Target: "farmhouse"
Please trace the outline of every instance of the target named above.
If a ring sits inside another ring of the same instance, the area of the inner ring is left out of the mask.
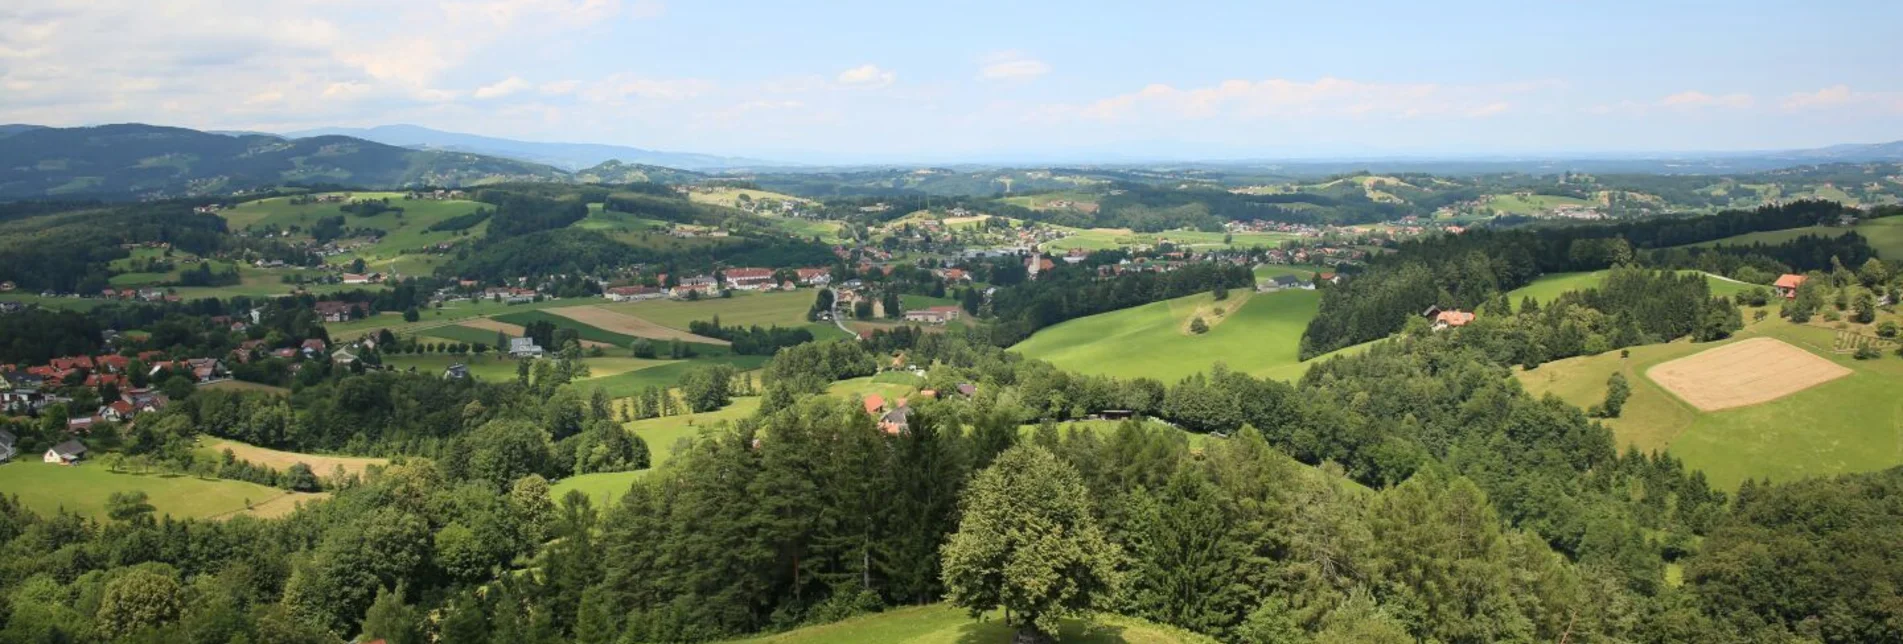
[[[462,363],[448,365],[443,375],[443,379],[463,380],[469,377],[467,365]]]
[[[1471,322],[1475,317],[1474,313],[1455,310],[1440,311],[1434,318],[1433,329],[1438,330],[1453,327],[1462,327]]]
[[[1789,274],[1783,274],[1774,282],[1773,286],[1778,295],[1787,299],[1794,299],[1799,288],[1807,279],[1805,275]]]
[[[1274,291],[1286,289],[1313,289],[1313,284],[1304,281],[1292,275],[1278,275],[1263,283],[1258,290],[1265,291]]]
[[[739,290],[757,290],[771,288],[774,283],[772,269],[762,268],[736,268],[724,272],[724,278],[730,287]]]
[[[626,302],[656,299],[665,297],[666,293],[657,287],[641,286],[624,286],[608,288],[604,293],[604,297],[615,302]]]
[[[381,282],[383,278],[381,274],[372,272],[366,274],[344,273],[342,276],[342,283],[348,285],[372,284],[373,283]]]
[[[908,422],[909,409],[905,400],[901,399],[896,406],[880,416],[878,423],[881,430],[888,435],[897,435],[903,432],[909,427]]]
[[[87,450],[85,446],[76,440],[68,440],[52,447],[43,455],[43,461],[47,463],[69,465],[76,463],[81,459]]]
[[[369,311],[368,302],[321,301],[313,304],[313,309],[320,318],[325,322],[335,323],[344,322],[354,318],[360,318],[368,315]]]
[[[7,461],[17,453],[16,447],[17,441],[17,437],[5,430],[0,430],[0,463]]]
[[[544,355],[544,349],[536,344],[533,338],[524,337],[510,338],[509,354],[513,357],[518,358],[528,357],[532,358]]]
[[[325,352],[328,346],[324,340],[316,338],[312,338],[304,341],[300,348],[302,353],[308,358],[312,358]]]
[[[937,325],[942,325],[959,318],[963,311],[955,306],[936,306],[921,310],[908,311],[904,313],[904,317],[907,321],[927,323]]]
[[[800,268],[795,270],[798,279],[800,284],[810,286],[823,286],[829,284],[831,280],[830,269],[824,268]]]

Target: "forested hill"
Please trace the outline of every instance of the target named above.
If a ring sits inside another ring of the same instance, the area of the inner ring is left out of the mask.
[[[369,187],[460,186],[507,180],[569,180],[563,171],[539,164],[458,152],[414,150],[340,136],[287,139],[264,135],[222,135],[181,128],[133,124],[120,124],[91,127],[20,129],[0,138],[0,199],[95,197],[111,200],[218,193],[291,183],[327,183]]]

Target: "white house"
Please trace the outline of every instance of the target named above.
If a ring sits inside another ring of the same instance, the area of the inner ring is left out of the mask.
[[[67,465],[73,464],[80,460],[87,450],[85,446],[76,440],[69,440],[56,445],[48,450],[42,460],[47,463]]]
[[[520,358],[525,357],[541,357],[544,353],[544,349],[536,344],[533,338],[523,337],[511,338],[509,352],[512,357]]]

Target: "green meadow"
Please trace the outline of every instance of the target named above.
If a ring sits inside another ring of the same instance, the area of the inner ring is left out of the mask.
[[[1814,226],[1750,233],[1689,245],[1699,247],[1719,245],[1746,245],[1755,243],[1776,244],[1792,240],[1805,235],[1836,237],[1853,230],[1864,236],[1880,257],[1890,260],[1903,260],[1903,216],[1891,216],[1861,221],[1852,228],[1832,226]]]
[[[1058,227],[1073,233],[1064,238],[1043,244],[1042,249],[1048,252],[1059,252],[1073,249],[1100,250],[1140,246],[1153,246],[1165,242],[1180,246],[1208,248],[1229,248],[1276,247],[1285,241],[1296,239],[1296,235],[1281,233],[1234,233],[1175,230],[1156,233],[1137,233],[1127,229],[1112,229],[1104,228],[1082,229]]]
[[[1516,371],[1516,377],[1534,395],[1550,394],[1582,407],[1603,401],[1606,381],[1614,371],[1625,374],[1632,391],[1620,418],[1603,420],[1621,443],[1646,451],[1664,450],[1685,461],[1687,467],[1703,470],[1717,489],[1731,490],[1747,479],[1787,481],[1799,478],[1879,470],[1903,464],[1903,403],[1893,394],[1903,382],[1903,360],[1888,354],[1876,360],[1859,361],[1832,351],[1837,330],[1817,325],[1798,325],[1773,317],[1751,323],[1731,340],[1697,345],[1687,341],[1632,347],[1624,359],[1619,351],[1555,361],[1531,371]],[[1713,412],[1699,411],[1644,375],[1652,366],[1753,336],[1776,338],[1850,368],[1854,373],[1772,401]]]
[[[878,644],[898,642],[917,644],[1007,644],[1013,641],[1015,629],[1005,625],[1000,614],[991,614],[976,620],[964,611],[946,604],[898,608],[832,623],[731,642],[738,644]],[[1136,619],[1104,614],[1091,621],[1066,620],[1056,640],[1065,644],[1213,644],[1216,640]]]
[[[621,303],[603,303],[604,308],[641,318],[663,326],[684,330],[694,321],[710,321],[717,315],[724,326],[761,326],[802,327],[808,324],[806,314],[817,297],[817,289],[759,293],[735,293],[731,298],[711,298],[695,301],[673,300],[668,299]]]
[[[1066,370],[1128,378],[1149,377],[1171,383],[1198,372],[1207,372],[1215,362],[1225,362],[1230,369],[1258,376],[1286,380],[1297,380],[1310,364],[1297,360],[1300,336],[1319,307],[1320,292],[1309,290],[1292,290],[1250,295],[1233,291],[1229,301],[1218,302],[1205,293],[1068,321],[1042,330],[1011,349],[1028,357],[1046,360]],[[1186,328],[1192,316],[1213,312],[1214,307],[1236,307],[1243,298],[1247,300],[1203,335],[1190,334]],[[1362,350],[1353,346],[1344,352]]]
[[[625,423],[626,428],[643,439],[650,451],[651,467],[646,470],[587,474],[570,477],[557,482],[551,486],[551,493],[557,500],[571,491],[579,491],[590,497],[599,509],[613,503],[639,478],[670,461],[674,456],[678,443],[722,422],[734,421],[752,416],[761,404],[758,397],[735,398],[729,406],[713,412],[647,419]]]
[[[441,243],[461,241],[482,236],[486,231],[487,221],[463,231],[428,231],[429,226],[450,218],[472,213],[485,206],[479,202],[460,200],[404,200],[401,192],[355,192],[350,195],[358,199],[389,199],[392,206],[403,208],[403,213],[387,212],[367,217],[342,212],[338,203],[291,204],[288,196],[247,202],[220,212],[234,231],[258,226],[296,227],[306,232],[320,218],[343,215],[346,228],[366,228],[379,230],[385,233],[377,242],[351,253],[330,258],[331,263],[342,263],[361,257],[376,270],[388,270],[390,263],[413,251]]]
[[[85,462],[74,467],[38,462],[38,454],[21,454],[12,462],[0,464],[0,493],[16,497],[29,509],[43,516],[50,516],[62,510],[102,520],[106,519],[106,501],[113,492],[145,491],[158,516],[168,515],[179,518],[198,518],[220,516],[245,512],[248,504],[261,505],[288,495],[286,491],[242,481],[199,478],[187,475],[138,474],[112,471],[99,462]]]

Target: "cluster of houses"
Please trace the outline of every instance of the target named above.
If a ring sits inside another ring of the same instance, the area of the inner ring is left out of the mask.
[[[679,278],[676,286],[669,288],[640,285],[615,286],[604,289],[602,297],[617,302],[639,301],[666,298],[684,299],[695,293],[703,297],[716,296],[723,289],[746,291],[792,290],[802,286],[815,287],[831,284],[831,270],[826,268],[800,268],[792,270],[796,281],[776,280],[776,270],[767,268],[744,267],[728,269],[716,275],[697,275]],[[658,275],[658,282],[665,283],[668,278],[666,273]]]
[[[900,398],[890,401],[878,394],[871,394],[863,399],[864,411],[875,419],[880,430],[889,435],[898,435],[909,429],[908,418],[912,411],[907,398]],[[969,383],[957,384],[955,391],[961,397],[970,398],[976,395],[976,385]],[[932,389],[921,389],[916,393],[921,398],[938,399],[939,392]]]

